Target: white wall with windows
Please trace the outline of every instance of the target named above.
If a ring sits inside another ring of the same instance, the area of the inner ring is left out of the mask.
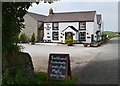
[[[59,25],[59,23],[57,22],[53,22],[52,25],[52,40],[50,41],[55,42],[60,42],[60,38],[59,33],[60,33],[59,28],[60,30]]]
[[[81,43],[85,43],[86,41],[86,22],[82,22],[84,21],[80,22],[79,23],[79,28],[78,39]]]
[[[73,39],[76,40],[81,41],[83,43],[90,43],[91,41],[91,35],[93,34],[95,37],[95,32],[97,27],[97,23],[96,21],[94,22],[60,22],[48,23],[44,23],[44,41],[48,41],[49,43],[49,41],[54,42],[60,42],[64,43],[65,41],[65,33],[68,32],[72,32],[73,36]],[[67,26],[72,26],[77,30],[79,31],[75,31],[71,28]],[[94,38],[93,40],[95,40]]]
[[[43,38],[44,42],[50,42],[52,38],[52,23],[44,23],[44,37]]]

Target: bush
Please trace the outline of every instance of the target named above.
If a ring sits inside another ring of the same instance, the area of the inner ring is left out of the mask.
[[[27,39],[26,38],[25,33],[20,33],[19,37],[19,41],[22,43],[25,43]]]
[[[28,84],[28,79],[25,77],[24,76],[22,70],[18,69],[20,70],[17,69],[16,75],[12,76],[14,75],[11,75],[9,69],[6,69],[5,72],[4,72],[2,77],[3,77],[2,81],[3,85],[10,84]]]
[[[65,42],[68,46],[72,46],[73,44],[73,38],[70,33],[68,34],[67,35],[67,36],[65,40]]]
[[[86,47],[88,46],[88,43],[85,43],[83,44],[85,48]]]
[[[35,44],[35,34],[33,33],[31,37],[31,44]]]

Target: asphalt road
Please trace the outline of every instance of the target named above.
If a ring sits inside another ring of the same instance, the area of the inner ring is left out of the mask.
[[[76,73],[79,78],[79,80],[75,83],[78,84],[118,84],[118,45],[120,45],[120,39],[118,44],[118,38],[114,38],[110,40],[109,39],[108,44],[104,45],[103,46],[98,48],[99,53],[97,53],[97,54],[92,60],[88,62],[88,64],[82,67],[77,67],[73,69],[73,71],[77,71],[77,73]]]
[[[78,82],[77,80],[76,84],[117,84],[118,82],[118,38],[114,38],[110,40],[109,40],[108,44],[103,45],[97,48],[89,47],[83,47],[83,46],[78,44],[74,46],[58,45],[54,44],[50,44],[48,43],[44,45],[40,43],[36,43],[35,45],[25,44],[20,44],[24,47],[23,52],[27,52],[31,55],[35,71],[35,72],[39,72],[42,71],[47,72],[48,64],[49,54],[52,53],[65,53],[70,54],[71,65],[72,71],[72,75],[75,75],[79,77]],[[120,44],[120,39],[119,42]]]

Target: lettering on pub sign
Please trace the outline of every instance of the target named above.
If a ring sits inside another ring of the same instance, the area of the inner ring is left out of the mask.
[[[48,74],[47,79],[50,80],[67,80],[68,78],[69,75],[71,79],[71,72],[70,63],[70,59],[69,54],[49,54],[48,69]]]

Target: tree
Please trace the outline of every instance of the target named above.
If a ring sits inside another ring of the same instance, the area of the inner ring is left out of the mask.
[[[4,68],[10,68],[16,65],[13,65],[13,58],[14,60],[16,56],[17,58],[18,53],[20,53],[20,49],[21,50],[19,46],[17,44],[18,40],[18,36],[21,30],[21,28],[24,28],[24,23],[23,25],[24,19],[25,18],[23,18],[25,14],[26,14],[28,9],[32,4],[32,2],[2,2],[2,58],[3,56],[2,61],[3,61],[2,68],[4,73]],[[39,2],[36,3],[39,4]],[[14,63],[16,61],[15,59]]]
[[[3,2],[2,5],[2,51],[3,55],[5,55],[9,52],[10,53],[15,51],[17,50],[13,48],[13,47],[17,47],[20,48],[17,46],[18,36],[20,32],[21,28],[25,27],[24,26],[23,21],[24,23],[24,18],[23,18],[26,13],[28,9],[32,4],[32,2]],[[47,1],[46,2],[51,4],[52,2],[53,4],[53,0],[43,0],[44,2]],[[35,3],[38,4],[39,4],[39,2],[40,0],[36,0],[39,1]],[[59,0],[55,0],[57,1]],[[16,49],[18,50],[20,49]]]
[[[67,34],[67,36],[65,40],[65,44],[66,42],[68,46],[71,46],[73,43],[73,38],[71,34],[69,34],[71,33]]]
[[[35,34],[33,33],[31,37],[31,44],[34,44],[35,42]]]
[[[3,55],[6,54],[11,51],[12,52],[16,51],[15,50],[14,48],[11,47],[17,46],[17,39],[21,29],[22,28],[25,26],[23,24],[24,20],[23,16],[26,14],[27,10],[32,3],[28,2],[19,2],[21,3],[17,2],[19,3],[9,2],[10,3],[6,2],[3,2],[2,5],[2,28],[3,26],[2,30],[2,34],[3,32],[2,37],[2,43],[3,41],[2,45],[3,43],[2,47],[3,51]]]
[[[27,40],[25,34],[26,33],[20,33],[19,37],[19,41],[23,43],[27,42]]]
[[[3,59],[3,72],[5,68],[6,70],[6,67],[13,67],[12,60],[14,56],[15,58],[16,52],[17,54],[20,50],[20,48],[17,44],[18,38],[18,36],[20,32],[21,28],[25,27],[24,26],[23,24],[24,20],[23,16],[26,14],[27,10],[32,3],[28,2],[24,2],[26,3],[22,2],[18,3],[11,2],[7,3],[9,2],[3,2],[2,5],[2,53],[3,57],[2,55]]]

